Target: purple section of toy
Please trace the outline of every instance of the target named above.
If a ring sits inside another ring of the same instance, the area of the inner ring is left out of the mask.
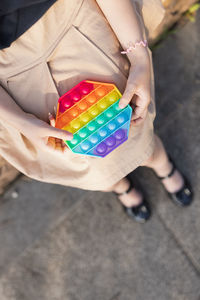
[[[128,139],[129,121],[128,121],[110,135],[109,134],[106,138],[97,141],[96,145],[92,145],[91,141],[86,140],[81,144],[81,148],[80,146],[76,147],[75,152],[76,153],[80,154],[84,154],[96,157],[104,157]],[[96,138],[99,139],[98,135]]]
[[[93,154],[91,155],[104,157],[107,155],[121,144],[125,142],[128,138],[127,133],[127,128],[126,128],[128,124],[126,122],[126,124],[116,131],[115,132],[115,133],[111,135],[102,142],[95,148],[93,148],[92,153],[89,152],[88,154]]]
[[[97,154],[98,152],[101,157],[102,150],[101,152],[101,145],[98,149],[98,144],[108,139],[108,145],[110,142],[110,147],[114,137],[111,137],[111,136],[117,129],[121,128],[123,124],[127,123],[129,124],[130,117],[131,113],[131,108],[127,107],[119,113],[118,114],[114,119],[112,119],[103,126],[101,128],[97,128],[97,130],[89,136],[87,137],[78,145],[72,150],[76,153],[89,154],[91,149],[97,146]],[[111,138],[109,139],[110,136]]]

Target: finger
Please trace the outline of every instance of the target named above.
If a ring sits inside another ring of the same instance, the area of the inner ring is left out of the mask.
[[[55,119],[53,115],[49,112],[48,115],[50,123],[51,126],[55,127]]]
[[[127,83],[125,90],[119,102],[119,107],[122,109],[126,107],[130,102],[136,92],[136,86],[128,80]]]
[[[61,144],[62,140],[58,138],[55,138],[55,150],[59,152],[62,152],[62,145]]]
[[[55,139],[55,150],[56,150],[64,152],[65,147],[67,147],[64,141],[60,139],[56,138]]]
[[[61,144],[63,148],[66,147],[67,147],[67,146],[63,140],[62,139]]]
[[[48,126],[50,127],[45,131],[45,133],[46,135],[57,138],[64,140],[71,140],[73,139],[73,135],[72,133],[65,130],[60,129],[53,127]]]
[[[132,125],[140,125],[138,124],[142,123],[143,119],[140,117],[135,120],[132,120],[131,124],[132,122]]]
[[[132,119],[137,119],[137,118],[142,116],[145,110],[145,108],[140,107],[136,106],[134,110],[132,115]]]
[[[63,148],[63,140],[57,139],[55,140],[57,140],[56,143],[55,150],[56,150],[63,153],[65,152],[66,144],[64,143],[65,146]]]
[[[56,144],[55,142],[55,138],[53,137],[48,137],[47,143],[44,142],[44,138],[41,139],[41,143],[39,139],[38,143],[38,147],[42,149],[45,152],[55,153]]]
[[[61,152],[63,152],[61,145],[62,144],[56,144],[55,150]]]
[[[49,151],[51,149],[61,153],[62,152],[63,154],[63,149],[61,145],[61,140],[53,137],[49,137],[48,139],[48,143],[47,143]]]
[[[67,148],[68,148],[64,141],[62,140],[61,147],[62,145],[63,154]]]
[[[55,143],[55,138],[51,137],[49,137],[46,145],[50,147],[55,149],[56,144]]]
[[[135,103],[136,103],[136,105],[140,107],[144,110],[148,107],[149,103],[150,103],[151,97],[150,89],[148,88],[142,88],[138,90],[138,96]]]
[[[141,116],[135,119],[131,120],[131,124],[134,125],[140,125],[143,121],[144,123],[144,121],[146,118],[148,110],[146,109]]]
[[[142,91],[138,91],[138,96],[134,99],[135,109],[133,111],[133,117],[136,118],[142,116],[142,115],[146,109],[147,109],[150,102],[150,97],[149,93],[144,91],[143,89]]]
[[[61,142],[62,140],[58,138],[55,138],[55,141],[56,145],[60,145],[61,147]]]

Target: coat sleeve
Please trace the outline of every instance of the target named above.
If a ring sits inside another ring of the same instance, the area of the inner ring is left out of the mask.
[[[165,15],[165,10],[161,0],[131,0],[134,4],[138,5],[141,11],[141,16],[142,14],[144,21],[145,19],[145,25],[149,33],[150,32],[152,36],[153,34],[153,33],[162,21]]]
[[[12,126],[16,129],[20,131],[20,128],[22,128],[24,122],[31,114],[24,112],[15,101],[3,87],[4,86],[0,85],[0,118],[1,122],[3,122],[7,123]]]

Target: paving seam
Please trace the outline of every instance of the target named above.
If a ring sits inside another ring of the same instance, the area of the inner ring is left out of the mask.
[[[119,300],[119,296],[121,295],[121,292],[118,292],[115,294],[110,298],[108,299],[111,300]]]
[[[200,277],[200,266],[196,260],[186,249],[181,242],[177,237],[174,232],[175,231],[171,230],[165,222],[164,220],[158,212],[157,210],[156,213],[156,214],[162,224],[166,230],[171,236],[174,240],[180,250],[194,270],[198,277]]]

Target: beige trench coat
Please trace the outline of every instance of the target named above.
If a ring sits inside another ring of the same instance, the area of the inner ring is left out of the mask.
[[[83,79],[115,83],[119,89],[123,93],[127,81],[130,64],[126,56],[121,55],[122,48],[110,26],[95,0],[58,0],[32,27],[21,36],[9,47],[0,51],[0,84],[11,96],[16,103],[26,112],[31,113],[43,120],[48,122],[48,112],[53,112],[53,108],[57,103],[59,97]],[[143,125],[130,128],[129,139],[123,144],[104,158],[91,157],[74,154],[70,150],[64,155],[57,153],[44,152],[36,148],[33,143],[13,127],[0,120],[0,154],[10,163],[27,176],[40,181],[93,190],[101,190],[115,183],[136,168],[152,154],[154,148],[153,131],[153,123],[155,116],[154,89],[154,79],[152,70],[152,93],[147,117]],[[141,23],[145,22],[146,32],[154,30],[162,20],[164,14],[164,10],[159,0],[132,0]]]

